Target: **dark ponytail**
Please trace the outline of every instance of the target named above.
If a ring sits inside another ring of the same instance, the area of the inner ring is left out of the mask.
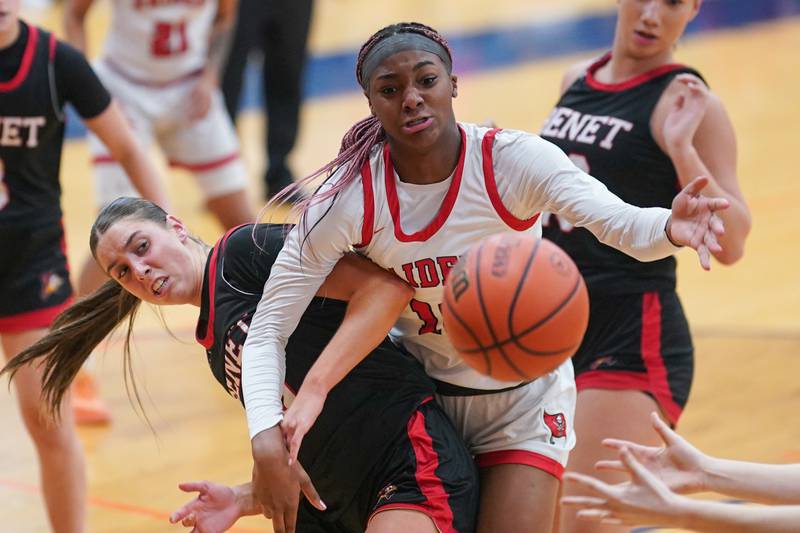
[[[42,358],[43,371],[42,396],[48,413],[55,419],[59,416],[61,403],[73,380],[86,360],[99,343],[103,340],[127,318],[128,324],[124,347],[126,384],[131,365],[130,349],[131,331],[141,300],[126,291],[115,281],[109,280],[93,293],[77,301],[57,316],[47,335],[11,359],[0,373],[8,373],[11,379],[24,366]],[[138,401],[139,396],[134,383],[132,388]]]
[[[143,415],[142,403],[132,374],[131,341],[132,329],[141,300],[124,290],[120,284],[113,280],[109,280],[93,293],[80,299],[57,316],[47,335],[11,359],[0,372],[12,378],[22,366],[35,363],[40,358],[44,369],[42,388],[43,400],[49,414],[56,420],[60,415],[60,405],[78,371],[95,348],[126,319],[127,327],[123,352],[125,384],[130,398],[131,389]],[[99,239],[115,222],[130,217],[166,225],[167,214],[160,207],[145,199],[123,197],[116,200],[101,210],[92,227],[89,242],[91,251],[94,256]]]

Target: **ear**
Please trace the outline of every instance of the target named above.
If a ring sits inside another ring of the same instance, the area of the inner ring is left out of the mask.
[[[694,6],[690,21],[694,19],[698,14],[703,2],[703,0],[694,0]]]
[[[457,88],[458,76],[456,75],[451,75],[452,93],[452,97],[455,98],[458,96],[458,86]]]
[[[175,232],[179,239],[183,243],[188,239],[189,235],[188,231],[184,223],[178,218],[173,215],[167,215],[166,222],[169,229]]]

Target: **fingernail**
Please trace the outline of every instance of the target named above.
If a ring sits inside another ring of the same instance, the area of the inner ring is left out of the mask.
[[[327,507],[325,503],[321,500],[319,500],[320,508],[321,506],[322,510],[327,510]]]

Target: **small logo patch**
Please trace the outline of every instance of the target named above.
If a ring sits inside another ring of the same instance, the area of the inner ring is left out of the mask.
[[[378,498],[376,503],[380,503],[383,500],[389,501],[397,490],[397,486],[393,484],[389,484],[382,489],[378,494]]]
[[[551,444],[555,444],[555,438],[567,438],[566,429],[566,419],[563,413],[550,414],[545,411],[543,415],[544,421],[551,433],[550,442]]]
[[[41,289],[40,294],[41,301],[47,300],[51,295],[55,294],[64,283],[64,279],[60,275],[53,272],[47,272],[40,276]]]

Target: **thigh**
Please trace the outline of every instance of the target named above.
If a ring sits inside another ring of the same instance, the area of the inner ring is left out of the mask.
[[[0,250],[14,250],[14,254],[4,254],[0,262],[0,333],[15,333],[48,327],[57,314],[69,305],[72,294],[62,226],[59,221],[39,228],[18,230],[5,229],[0,236]]]
[[[184,169],[193,173],[206,198],[214,198],[244,190],[247,185],[247,173],[241,158],[239,142],[231,120],[225,110],[220,91],[215,91],[210,109],[204,117],[196,121],[172,127],[158,134],[158,141],[171,166]]]
[[[539,469],[520,464],[502,464],[480,469],[481,497],[477,533],[490,533],[504,531],[511,531],[523,533],[550,533],[553,525],[560,482],[557,478]]]
[[[377,516],[384,515],[378,523],[388,528],[389,518],[404,521],[421,521],[420,514],[440,531],[463,533],[474,531],[479,495],[477,470],[469,452],[445,413],[435,401],[429,401],[419,407],[409,420],[405,433],[401,436],[369,492],[367,504],[369,510],[367,523],[371,525]],[[414,511],[415,515],[401,514],[383,515],[391,510]]]
[[[531,466],[560,479],[570,451],[575,443],[575,435],[572,429],[575,406],[575,385],[571,362],[567,362],[553,372],[521,387],[506,392],[474,396],[439,396],[438,399],[474,455],[477,465],[481,468],[505,464],[517,464]]]

